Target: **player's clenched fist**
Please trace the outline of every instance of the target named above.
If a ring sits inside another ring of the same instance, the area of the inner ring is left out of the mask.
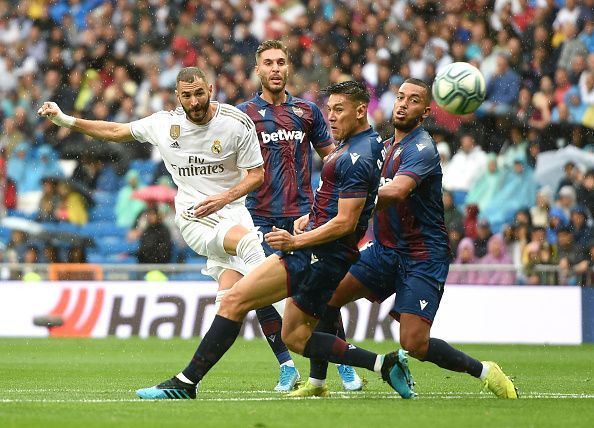
[[[75,122],[75,118],[66,114],[62,112],[58,105],[54,102],[44,102],[42,106],[38,110],[38,114],[43,117],[45,117],[52,121],[56,125],[69,128],[73,126]]]
[[[285,230],[277,228],[273,226],[272,231],[266,234],[265,237],[266,242],[275,250],[288,251],[293,251],[295,248],[294,236]]]

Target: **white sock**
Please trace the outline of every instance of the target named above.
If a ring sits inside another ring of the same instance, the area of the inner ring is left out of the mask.
[[[490,368],[490,367],[488,364],[484,363],[482,363],[483,368],[482,369],[480,376],[479,375],[480,380],[485,380],[489,372]]]
[[[237,256],[242,259],[250,271],[262,263],[266,257],[259,238],[254,232],[249,232],[240,239],[237,245],[236,250]]]
[[[381,370],[383,363],[384,359],[384,355],[377,355],[373,371],[379,375],[381,376]]]
[[[294,362],[293,360],[289,360],[287,361],[286,361],[280,365],[281,367],[287,365],[285,366],[295,367]]]
[[[215,302],[215,310],[217,313],[219,309],[224,295],[225,295],[228,290],[219,290],[216,295]]]
[[[325,385],[326,381],[327,380],[323,379],[322,380],[309,377],[308,382],[314,386],[317,387],[322,387]]]
[[[195,385],[195,383],[188,379],[183,373],[184,372],[181,372],[175,377],[179,380],[184,383],[192,385]]]

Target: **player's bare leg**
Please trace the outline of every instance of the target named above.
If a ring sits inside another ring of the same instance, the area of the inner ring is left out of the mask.
[[[218,279],[218,289],[217,294],[215,300],[215,307],[218,312],[222,299],[226,292],[232,288],[243,276],[243,275],[236,271],[231,269],[225,269],[220,275]]]
[[[481,362],[454,348],[446,342],[440,339],[430,337],[430,323],[418,315],[403,313],[400,317],[400,341],[403,348],[408,351],[410,355],[421,361],[429,361],[445,369],[458,372],[465,372],[483,381],[485,387],[489,389],[500,398],[509,398],[514,399],[518,397],[517,392],[511,380],[504,374],[496,363],[487,361]]]

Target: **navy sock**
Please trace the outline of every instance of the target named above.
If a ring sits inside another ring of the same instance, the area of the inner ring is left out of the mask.
[[[276,309],[271,305],[264,307],[256,310],[257,317],[263,332],[270,347],[274,353],[279,363],[282,364],[287,361],[292,360],[288,349],[281,339],[282,319]]]
[[[440,339],[434,338],[430,338],[429,341],[428,351],[423,361],[429,361],[445,369],[458,372],[465,372],[479,379],[483,367],[481,362],[454,348],[446,342]]]
[[[340,316],[340,308],[328,306],[324,314],[315,329],[316,332],[326,333],[338,336],[340,339],[345,340],[344,328],[342,328],[342,320]],[[310,359],[310,377],[314,379],[326,379],[327,376],[328,360]],[[339,323],[342,334],[342,338],[338,333]]]
[[[325,360],[341,364],[346,364],[357,367],[361,367],[373,371],[377,354],[356,347],[333,335],[325,333],[314,332],[307,343],[304,350],[303,356],[308,358]]]
[[[210,328],[203,338],[194,355],[191,361],[182,373],[190,380],[197,384],[206,374],[219,360],[235,341],[241,329],[242,323],[233,321],[218,315],[216,315]]]

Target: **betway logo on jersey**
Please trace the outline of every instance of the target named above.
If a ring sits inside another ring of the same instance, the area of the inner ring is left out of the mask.
[[[279,129],[278,131],[270,133],[265,132],[261,132],[261,138],[263,143],[266,144],[270,142],[283,141],[302,141],[305,136],[305,132],[299,130],[295,131],[295,130],[290,131],[285,129]]]

